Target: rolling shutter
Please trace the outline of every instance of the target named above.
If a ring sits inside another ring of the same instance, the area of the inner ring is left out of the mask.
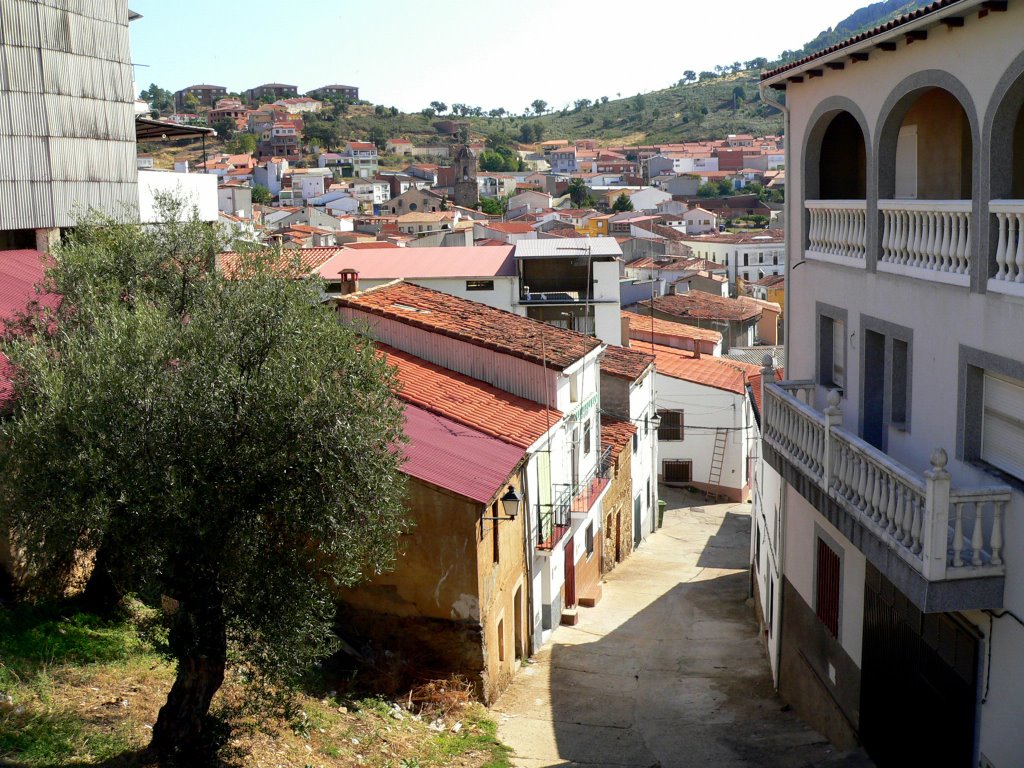
[[[982,424],[981,458],[990,464],[1020,479],[1024,479],[1024,382],[1017,380],[985,373],[984,380],[984,404]]]

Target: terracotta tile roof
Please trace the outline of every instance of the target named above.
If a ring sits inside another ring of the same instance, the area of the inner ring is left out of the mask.
[[[548,425],[557,423],[563,414],[556,410],[547,411],[542,405],[511,394],[486,383],[436,365],[415,356],[383,344],[377,344],[379,352],[395,370],[401,388],[397,393],[402,400],[470,427],[478,431],[522,448],[529,448],[548,431]]]
[[[563,370],[602,345],[597,339],[474,302],[401,281],[397,281],[336,299],[339,305],[390,319],[539,364],[544,364],[555,370]]]
[[[627,311],[622,311],[622,316],[628,319],[631,334],[649,334],[653,328],[654,332],[660,335],[707,341],[718,344],[722,339],[722,334],[717,331],[665,320]]]
[[[758,414],[763,413],[762,402],[762,389],[761,385],[762,377],[762,373],[758,373],[748,376],[748,384],[750,385],[752,394]],[[774,381],[781,381],[784,375],[781,370],[775,368],[774,375]]]
[[[759,373],[760,367],[727,358],[704,356],[697,358],[690,352],[655,344],[649,347],[655,355],[657,372],[670,377],[738,394],[744,394],[746,385],[750,377]]]
[[[343,246],[345,249],[354,250],[368,250],[384,248],[396,248],[400,247],[393,243],[382,241],[375,241],[371,242],[358,242],[348,243]]]
[[[617,459],[623,450],[630,445],[633,436],[637,431],[637,427],[630,422],[607,415],[601,415],[601,448],[611,447],[611,456],[613,460]]]
[[[784,231],[780,229],[766,229],[743,233],[719,233],[704,235],[692,235],[684,238],[688,243],[705,242],[744,245],[755,245],[759,244],[770,245],[782,244],[786,241]]]
[[[765,287],[772,287],[784,284],[785,280],[785,275],[770,275],[748,284]]]
[[[683,294],[665,295],[640,302],[640,306],[649,307],[653,305],[657,311],[683,318],[694,320],[711,320],[735,322],[744,322],[758,318],[763,310],[762,306],[755,300],[748,297],[726,298],[702,291],[694,290]]]
[[[409,476],[450,491],[481,504],[487,504],[502,490],[508,478],[520,464],[525,454],[524,450],[455,422],[414,406],[407,406],[404,415],[404,431],[408,441],[395,448],[403,454],[402,472]]]
[[[638,350],[610,344],[606,349],[601,361],[601,372],[633,381],[641,378],[654,361],[654,357]]]
[[[529,223],[521,222],[482,222],[481,225],[491,230],[508,234],[525,234],[534,232],[533,228]]]
[[[308,274],[319,267],[338,251],[337,247],[324,247],[283,250],[276,266],[282,270],[290,269],[294,265],[303,274]],[[219,255],[218,259],[220,268],[223,274],[230,278],[235,276],[242,259],[241,254],[234,252],[226,252]]]
[[[762,73],[761,81],[771,79],[785,72],[799,67],[816,59],[825,57],[836,52],[884,33],[894,30],[911,22],[938,11],[948,6],[958,4],[961,0],[937,0],[937,1],[891,20],[887,22],[814,53],[769,71]]]

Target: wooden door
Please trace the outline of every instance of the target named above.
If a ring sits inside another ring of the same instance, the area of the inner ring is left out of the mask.
[[[575,568],[574,539],[571,537],[567,537],[565,548],[565,585],[564,589],[565,599],[565,608],[571,608],[576,606],[576,587]]]

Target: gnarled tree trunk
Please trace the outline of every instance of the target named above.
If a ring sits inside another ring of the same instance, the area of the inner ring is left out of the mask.
[[[226,662],[226,629],[220,591],[210,583],[186,596],[175,615],[169,638],[170,647],[177,660],[177,676],[153,728],[153,737],[147,752],[160,759],[173,758],[203,757],[198,754],[210,746],[204,738],[212,698],[223,682]]]

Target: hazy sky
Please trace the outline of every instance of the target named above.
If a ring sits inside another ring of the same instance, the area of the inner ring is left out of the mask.
[[[409,111],[422,109],[433,100],[520,112],[538,97],[555,109],[576,99],[623,96],[668,87],[686,70],[698,71],[763,56],[772,59],[782,51],[799,47],[870,1],[732,0],[718,4],[685,0],[633,2],[550,0],[389,0],[130,0],[130,7],[144,16],[131,24],[132,55],[139,89],[153,82],[172,91],[203,81],[238,91],[270,81],[297,84],[300,92],[332,82],[359,86],[362,99]]]

